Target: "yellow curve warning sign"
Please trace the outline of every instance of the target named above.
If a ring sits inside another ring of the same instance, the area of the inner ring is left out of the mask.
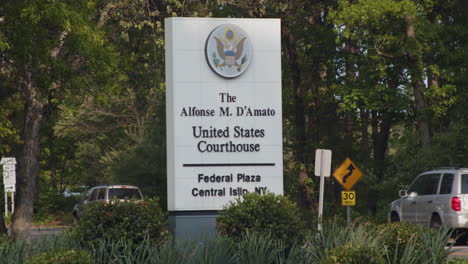
[[[345,188],[343,189],[349,190],[357,183],[363,174],[359,168],[348,158],[346,158],[344,162],[334,171],[333,175],[336,180]]]

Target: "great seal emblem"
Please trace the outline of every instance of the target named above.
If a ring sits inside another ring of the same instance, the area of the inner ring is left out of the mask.
[[[211,32],[206,41],[205,54],[207,62],[212,70],[219,75],[225,78],[234,78],[239,76],[246,71],[250,63],[252,56],[252,51],[250,39],[244,31],[236,25],[228,24],[224,24],[216,28]]]

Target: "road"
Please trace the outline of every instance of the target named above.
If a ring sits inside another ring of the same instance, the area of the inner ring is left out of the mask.
[[[67,227],[43,227],[33,226],[31,230],[31,236],[32,240],[38,240],[44,238],[50,238],[59,235],[59,234],[67,229]],[[9,226],[8,229],[8,233],[10,234]]]
[[[454,252],[450,254],[451,258],[457,258],[455,257],[462,258],[467,258],[468,260],[468,246],[454,246],[452,249]]]
[[[64,227],[33,227],[31,231],[31,236],[33,240],[38,240],[44,238],[49,238],[55,236],[56,236],[68,228]]]

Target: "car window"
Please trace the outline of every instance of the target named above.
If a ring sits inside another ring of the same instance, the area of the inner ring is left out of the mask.
[[[423,186],[424,184],[423,189],[421,195],[426,195],[437,194],[437,190],[439,182],[440,176],[440,174],[426,174],[428,175],[424,175],[425,181],[424,179]]]
[[[462,174],[461,177],[461,190],[462,194],[468,194],[468,174]]]
[[[454,175],[452,174],[447,174],[447,173],[443,175],[443,177],[441,183],[439,194],[449,194],[452,192],[452,188]]]
[[[93,189],[89,191],[87,198],[88,201],[94,201],[96,199],[97,193],[99,189]]]
[[[104,200],[105,198],[105,193],[106,189],[104,188],[100,188],[99,191],[98,195],[97,200]]]
[[[437,190],[439,182],[440,176],[440,174],[426,174],[418,177],[409,188],[408,193],[415,192],[419,195],[426,195],[437,194]]]
[[[414,192],[418,194],[419,195],[421,195],[422,191],[423,184],[422,184],[424,180],[423,177],[424,176],[419,176],[410,186],[408,190],[408,193],[412,193]]]
[[[108,194],[109,200],[114,198],[121,199],[131,199],[133,198],[138,199],[142,199],[142,198],[138,190],[139,189],[127,188],[121,188],[123,189],[117,188],[110,188]]]

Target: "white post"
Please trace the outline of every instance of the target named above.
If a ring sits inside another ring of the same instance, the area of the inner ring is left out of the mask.
[[[320,174],[320,182],[319,199],[319,203],[318,222],[318,231],[321,231],[322,229],[322,221],[323,209],[324,191],[324,181],[323,166],[322,166]]]
[[[15,201],[14,196],[15,192],[13,192],[11,193],[12,199],[12,207],[11,208],[12,214],[13,216],[15,205]]]
[[[324,177],[329,177],[331,169],[331,150],[323,149],[317,149],[315,159],[315,172],[314,172],[316,176],[320,176],[320,184],[319,199],[318,222],[318,231],[322,230],[323,203],[324,197]]]
[[[8,196],[6,191],[5,194],[5,217],[8,217]]]

